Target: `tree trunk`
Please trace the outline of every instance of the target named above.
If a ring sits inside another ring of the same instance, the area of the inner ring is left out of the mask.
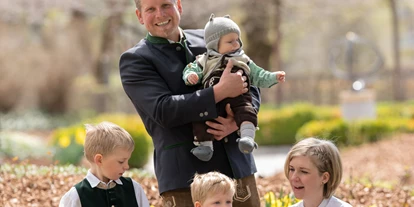
[[[115,40],[122,26],[123,22],[122,15],[125,10],[127,3],[125,0],[120,1],[118,0],[107,0],[106,5],[109,11],[106,18],[103,23],[103,30],[100,49],[97,60],[95,64],[94,76],[98,85],[100,89],[95,91],[94,98],[93,103],[94,101],[95,109],[99,112],[104,112],[108,110],[108,105],[110,98],[108,92],[109,82],[109,78],[113,60],[112,51],[114,50]]]
[[[280,30],[281,20],[282,17],[281,12],[282,4],[281,0],[273,0],[273,2],[275,6],[275,10],[276,14],[271,16],[274,16],[274,22],[273,29],[276,35],[275,41],[272,47],[273,52],[272,57],[272,67],[273,71],[277,71],[282,70],[282,61],[280,51],[280,47],[282,40],[282,34]],[[283,85],[281,84],[276,86],[276,92],[275,103],[280,107],[283,102]]]
[[[393,52],[394,62],[393,83],[393,92],[394,100],[399,101],[403,101],[404,99],[404,95],[403,78],[401,74],[400,53],[400,48],[399,41],[400,43],[399,32],[399,22],[395,0],[389,0],[390,8],[391,9],[393,36]]]
[[[107,7],[111,9],[108,15],[103,24],[103,30],[100,50],[96,64],[95,71],[94,75],[96,79],[98,84],[108,85],[108,79],[110,71],[111,55],[111,51],[112,51],[116,35],[119,31],[122,23],[122,13],[117,5],[116,0],[107,0]]]

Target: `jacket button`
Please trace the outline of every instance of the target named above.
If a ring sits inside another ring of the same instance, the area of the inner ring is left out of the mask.
[[[203,113],[205,114],[203,115],[208,116],[208,112],[207,111]]]
[[[176,51],[181,51],[181,47],[179,46],[177,46],[176,49]]]
[[[226,136],[224,139],[225,144],[226,143],[228,142],[228,138]]]
[[[202,113],[200,113],[199,116],[202,117],[205,115]]]

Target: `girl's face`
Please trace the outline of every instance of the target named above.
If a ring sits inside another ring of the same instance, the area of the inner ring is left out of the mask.
[[[195,207],[232,207],[233,199],[233,193],[229,192],[223,193],[219,192],[221,193],[210,193],[208,194],[208,198],[201,204],[200,202],[196,202],[195,205]]]
[[[219,41],[218,48],[218,52],[221,54],[225,54],[233,52],[239,49],[240,48],[239,35],[236,33],[230,33],[221,37]]]
[[[324,185],[329,179],[329,173],[325,172],[321,174],[315,165],[312,161],[309,156],[297,156],[292,158],[289,164],[289,181],[294,194],[297,199],[303,199],[306,204],[306,200],[309,200],[309,203],[315,203],[311,201],[319,200],[322,201],[323,197],[323,191]]]

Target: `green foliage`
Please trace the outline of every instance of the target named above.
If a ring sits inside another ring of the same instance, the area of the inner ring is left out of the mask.
[[[259,129],[256,134],[256,140],[259,145],[270,145],[293,144],[297,141],[307,137],[316,137],[333,140],[340,145],[358,145],[367,142],[374,142],[387,136],[391,133],[414,133],[414,104],[408,102],[406,103],[380,103],[377,107],[377,119],[373,120],[360,120],[351,122],[347,122],[342,119],[339,107],[329,106],[315,106],[308,104],[296,104],[279,108],[266,106],[259,111]]]
[[[363,143],[368,142],[374,142],[379,140],[386,135],[391,132],[391,127],[388,122],[380,119],[376,119],[378,120],[364,120],[356,122],[350,125],[355,128],[354,133],[350,133],[349,135],[350,139],[356,139],[356,140],[359,145],[359,142]]]
[[[327,139],[335,141],[335,143],[340,144],[346,144],[347,140],[348,126],[342,119],[336,119],[332,120],[314,120],[309,122],[305,124],[300,128],[295,136],[297,142],[305,138],[310,137],[315,137]]]
[[[292,106],[283,108],[279,110],[270,110],[272,111],[261,110],[259,113],[259,125],[260,130],[257,131],[255,140],[256,140],[258,144],[269,145],[273,145],[290,144],[295,143],[295,136],[297,131],[302,125],[311,120],[315,119],[315,115],[314,110],[312,106],[307,104],[299,104]]]
[[[70,127],[58,129],[53,133],[51,144],[56,148],[55,159],[64,164],[78,164],[83,155],[83,146],[86,133],[85,134],[84,124],[96,124],[105,121],[113,122],[128,131],[131,135],[135,142],[135,149],[131,156],[129,163],[131,167],[139,168],[144,166],[147,163],[151,149],[151,139],[147,133],[143,124],[136,115],[106,114],[95,118],[83,121],[79,124]]]

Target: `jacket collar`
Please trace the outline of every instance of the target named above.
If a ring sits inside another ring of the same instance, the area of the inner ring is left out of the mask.
[[[165,38],[154,36],[153,36],[149,33],[148,32],[145,38],[146,39],[150,42],[154,44],[166,44],[177,43],[173,41]],[[183,41],[185,38],[183,30],[180,28],[179,27],[180,33],[180,42],[184,42]]]

